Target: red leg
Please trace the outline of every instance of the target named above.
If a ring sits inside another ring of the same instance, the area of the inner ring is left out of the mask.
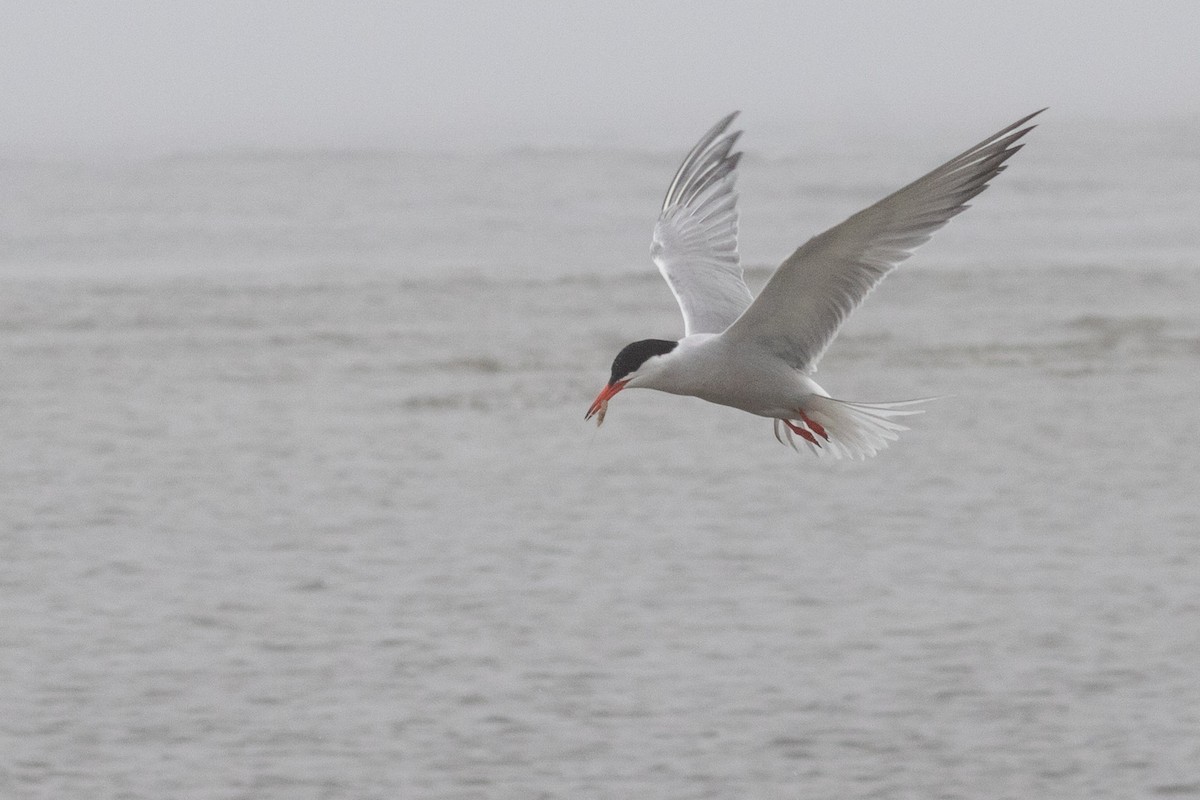
[[[802,427],[795,425],[789,420],[783,419],[784,424],[792,431],[817,447],[821,446],[812,433]]]
[[[803,422],[817,434],[827,441],[830,439],[823,426],[813,420],[803,411],[803,410],[799,410],[799,414]]]

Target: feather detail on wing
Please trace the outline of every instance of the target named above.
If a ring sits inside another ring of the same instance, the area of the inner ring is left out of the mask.
[[[968,207],[967,202],[986,188],[990,180],[1005,169],[1004,163],[1024,145],[1016,143],[1035,126],[1020,128],[1041,110],[1012,124],[919,179],[805,243],[779,267],[756,300],[729,329],[725,336],[770,350],[795,368],[812,372],[844,320],[866,295],[892,270],[953,217]]]
[[[752,297],[746,285],[739,259],[737,242],[738,222],[735,186],[740,152],[730,153],[741,131],[725,133],[738,112],[734,112],[720,121],[704,135],[684,160],[669,186],[653,235],[651,255],[679,304],[685,322],[685,335],[723,332],[750,304]]]

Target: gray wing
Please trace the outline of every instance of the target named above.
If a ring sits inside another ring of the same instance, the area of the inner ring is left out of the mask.
[[[755,301],[725,334],[731,339],[768,350],[798,369],[812,372],[847,316],[890,271],[967,206],[967,201],[982,192],[992,178],[1005,169],[1004,163],[1023,146],[1016,142],[1036,126],[1021,127],[1045,108],[1012,124],[919,179],[805,243],[779,267]]]
[[[682,163],[668,189],[653,235],[651,255],[679,304],[685,322],[685,335],[724,332],[743,312],[753,299],[744,280],[737,247],[736,169],[742,153],[730,153],[741,132],[724,133],[738,113],[734,112],[720,121],[702,137]]]

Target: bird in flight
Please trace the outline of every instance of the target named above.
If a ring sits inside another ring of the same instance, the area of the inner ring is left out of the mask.
[[[796,448],[797,436],[815,453],[854,458],[871,457],[908,428],[896,420],[922,411],[912,407],[923,400],[868,404],[834,399],[811,378],[819,361],[852,309],[891,271],[981,193],[1023,144],[1018,143],[1035,125],[1025,125],[1045,108],[1013,123],[920,178],[803,244],[778,267],[756,299],[750,294],[738,256],[737,167],[742,153],[732,151],[741,131],[728,131],[737,111],[716,123],[687,154],[669,186],[653,234],[651,255],[682,310],[685,336],[680,340],[643,339],[625,346],[613,361],[610,379],[585,414],[602,425],[610,400],[625,388],[645,388],[694,397],[773,419],[775,438]]]

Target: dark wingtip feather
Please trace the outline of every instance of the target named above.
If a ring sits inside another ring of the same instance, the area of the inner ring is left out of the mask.
[[[664,211],[677,204],[690,202],[704,189],[711,185],[709,178],[714,171],[721,170],[726,174],[736,167],[740,154],[730,152],[742,134],[741,130],[727,132],[730,124],[740,112],[735,110],[719,121],[705,133],[683,160],[668,189],[662,205]]]

